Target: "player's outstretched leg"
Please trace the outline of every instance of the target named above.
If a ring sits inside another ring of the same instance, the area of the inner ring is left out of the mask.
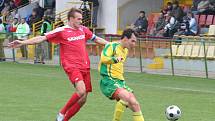
[[[117,102],[115,108],[113,120],[111,121],[121,121],[121,118],[123,113],[126,108],[127,105],[126,102],[122,101],[124,100],[120,100],[118,101]]]
[[[127,91],[127,90],[121,88],[116,90],[117,94],[118,95],[115,95],[116,100],[118,98],[128,103],[128,107],[133,111],[133,121],[144,121],[144,119],[141,111],[140,106],[135,97],[133,93]]]
[[[70,108],[65,115],[65,117],[64,121],[69,121],[69,119],[75,115],[86,102],[87,96],[87,94],[84,96]]]
[[[76,108],[82,107],[77,105],[79,104],[76,104],[80,99],[86,95],[86,90],[85,86],[84,81],[79,81],[75,83],[75,85],[76,91],[68,101],[66,104],[61,110],[57,116],[56,121],[64,121],[65,115],[70,108],[75,104]],[[78,109],[77,112],[79,111]]]

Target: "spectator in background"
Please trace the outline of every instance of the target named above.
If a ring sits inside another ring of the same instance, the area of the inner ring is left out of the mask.
[[[19,22],[20,20],[21,22],[21,17],[19,13],[18,14],[18,9],[16,9],[11,13],[13,17],[13,18],[17,18]]]
[[[6,36],[7,34],[7,40],[8,38],[9,42],[13,41],[14,35],[13,37],[13,32],[16,32],[17,27],[19,23],[17,18],[13,18],[15,19],[11,19],[9,23],[8,23],[6,27],[7,28],[7,32]]]
[[[10,23],[11,20],[13,20],[13,16],[10,11],[6,11],[5,14],[5,21],[6,23]]]
[[[178,22],[173,15],[171,11],[169,11],[167,12],[166,21],[165,19],[166,23],[166,26],[165,24],[163,36],[166,37],[173,37],[174,33],[177,32],[178,28]]]
[[[184,15],[185,15],[182,8],[180,7],[178,1],[174,1],[176,2],[173,2],[173,6],[172,13],[175,18],[178,22],[182,22],[183,20]]]
[[[200,0],[193,0],[193,2],[191,10],[193,11],[197,11],[198,4],[202,1]]]
[[[215,1],[213,1],[211,0],[209,3],[208,9],[204,12],[202,13],[204,14],[211,15],[215,15]]]
[[[153,34],[155,36],[162,36],[163,35],[163,31],[166,24],[165,17],[163,13],[161,13],[159,18],[156,24],[155,23],[155,28]]]
[[[92,21],[93,27],[97,27],[97,17],[99,6],[99,1],[97,0],[89,0],[87,1],[93,3],[93,16]],[[91,6],[90,5],[90,7],[91,7]],[[91,9],[92,11],[92,8]]]
[[[9,32],[16,32],[16,30],[19,24],[19,22],[17,18],[14,18],[12,24],[12,25],[9,30],[11,31]]]
[[[56,22],[54,22],[58,24],[56,25],[61,27],[64,26],[64,22],[62,21],[60,16],[56,18]]]
[[[6,33],[4,25],[1,19],[0,20],[0,62],[3,61],[5,61],[5,57],[3,43],[6,35],[5,31]]]
[[[6,16],[6,15],[10,9],[10,5],[9,4],[5,2],[4,4],[4,8],[2,9],[1,14],[2,16]]]
[[[39,18],[42,18],[44,15],[44,8],[40,7],[39,3],[37,1],[35,8],[32,10],[34,11],[38,14]]]
[[[4,7],[4,0],[0,0],[0,10],[1,12]]]
[[[161,11],[164,15],[166,15],[168,11],[172,11],[173,7],[171,2],[168,2],[166,7]]]
[[[32,27],[32,25],[37,22],[41,20],[42,20],[42,16],[41,18],[40,16],[34,8],[32,12],[32,13],[29,18],[29,24],[31,29]]]
[[[17,27],[16,33],[17,39],[23,41],[29,38],[28,37],[28,36],[30,32],[30,28],[28,24],[26,22],[24,17],[23,19],[22,17],[21,22]],[[27,51],[26,47],[23,46],[21,47],[20,48],[22,55],[23,58],[27,58]]]
[[[7,21],[6,27],[6,31],[9,35],[10,33],[9,34],[10,30],[10,29],[12,26],[13,22],[13,18],[12,18],[8,20]]]
[[[140,10],[139,15],[138,19],[134,22],[136,23],[132,24],[132,27],[134,31],[140,34],[147,32],[148,22],[148,21],[145,15],[145,11],[141,11]]]
[[[209,8],[209,0],[203,0],[198,4],[197,9],[198,13],[201,14],[205,14],[206,10],[210,9]]]
[[[197,34],[198,26],[198,25],[193,13],[191,11],[187,13],[187,20],[186,18],[183,25],[182,23],[181,29],[183,30],[181,34],[184,35],[188,36],[191,35],[193,36]]]
[[[48,9],[44,12],[44,16],[46,16],[46,19],[48,17],[50,21],[54,21],[55,19],[55,14],[52,9]]]
[[[12,10],[16,8],[17,7],[14,2],[14,1],[11,0],[9,3],[10,7],[10,10]]]
[[[51,43],[49,43],[46,41],[43,42],[38,44],[37,46],[36,61],[35,59],[34,63],[40,63],[45,64],[44,59],[45,61],[45,58],[51,59]],[[44,21],[41,28],[41,36],[44,36],[44,33],[46,33],[52,30],[51,19],[53,19],[48,16],[48,15],[44,15],[43,19]]]
[[[29,3],[29,0],[21,0],[21,5],[23,5]]]
[[[13,0],[16,7],[20,6],[22,1],[20,0]]]

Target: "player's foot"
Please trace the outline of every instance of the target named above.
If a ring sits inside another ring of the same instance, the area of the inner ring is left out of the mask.
[[[56,120],[57,121],[64,121],[64,115],[60,113],[58,113]]]

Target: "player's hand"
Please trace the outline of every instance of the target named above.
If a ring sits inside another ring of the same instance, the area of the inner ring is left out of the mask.
[[[22,42],[24,41],[16,40],[15,41],[8,43],[8,47],[11,48],[16,48],[21,46],[25,43]]]
[[[117,57],[117,61],[120,62],[124,61],[123,60],[123,58],[121,57]]]

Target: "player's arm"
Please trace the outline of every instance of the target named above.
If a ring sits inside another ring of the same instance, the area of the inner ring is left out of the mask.
[[[109,42],[102,38],[97,36],[91,32],[88,28],[84,27],[83,29],[84,29],[86,40],[91,40],[95,42],[96,43],[103,45],[110,43]]]
[[[122,57],[115,57],[114,55],[113,48],[111,44],[107,44],[103,50],[101,54],[101,63],[108,64],[112,64],[120,62],[123,60]]]
[[[47,40],[46,36],[39,36],[26,40],[22,41],[18,40],[16,40],[12,42],[8,43],[8,47],[14,48],[19,47],[23,45],[28,45],[40,43],[46,40]]]
[[[94,35],[95,37],[95,38],[94,42],[99,44],[104,45],[108,44],[109,42],[102,38]]]

